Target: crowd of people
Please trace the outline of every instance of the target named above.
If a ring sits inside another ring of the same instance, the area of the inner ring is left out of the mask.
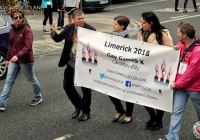
[[[68,16],[68,23],[71,24],[72,22],[72,15],[73,11],[76,11],[74,10],[79,9],[80,0],[56,0],[56,7],[58,14],[58,16],[57,29],[60,30],[64,28],[64,14],[67,14]],[[43,32],[48,33],[49,31],[50,30],[46,29],[47,20],[49,19],[50,28],[52,31],[52,25],[53,19],[52,15],[53,9],[53,1],[51,0],[42,0],[42,2],[41,7],[44,8],[44,13],[43,28]]]
[[[174,48],[176,50],[180,50],[180,57],[175,82],[171,84],[170,88],[173,90],[173,109],[170,122],[168,134],[161,139],[166,140],[178,140],[180,136],[181,122],[183,114],[188,98],[190,97],[193,103],[197,113],[198,119],[197,121],[200,121],[200,48],[200,39],[195,34],[195,27],[189,23],[180,23],[177,28],[177,35],[179,42],[174,46],[173,43],[172,38],[168,29],[161,25],[157,16],[152,12],[143,12],[141,15],[141,29],[138,31],[137,40],[145,42],[167,46]],[[69,99],[74,106],[75,109],[71,116],[74,120],[82,111],[82,115],[77,119],[80,121],[87,121],[90,117],[91,93],[91,89],[83,87],[81,87],[83,94],[82,98],[74,86],[74,76],[76,56],[76,51],[78,43],[77,34],[77,27],[81,27],[95,31],[96,29],[84,21],[84,15],[83,11],[79,9],[78,4],[81,1],[73,1],[72,5],[68,5],[63,0],[59,0],[58,13],[59,14],[57,27],[51,18],[52,14],[51,8],[52,4],[52,0],[43,0],[42,5],[45,9],[44,13],[43,30],[45,32],[49,32],[46,28],[46,23],[49,16],[49,22],[51,29],[51,37],[56,43],[65,40],[63,49],[58,66],[62,67],[66,66],[64,73],[63,87]],[[9,38],[9,46],[6,60],[6,65],[8,68],[8,72],[5,84],[0,96],[0,111],[3,112],[9,99],[14,82],[20,70],[22,71],[33,88],[33,98],[28,105],[37,105],[42,102],[42,96],[40,90],[40,84],[35,76],[33,67],[34,63],[33,48],[32,49],[33,39],[33,34],[29,25],[23,22],[24,16],[23,11],[17,10],[13,10],[11,16],[14,23],[10,31]],[[126,124],[132,122],[132,116],[134,103],[126,102],[126,111],[123,107],[120,100],[111,96],[109,96],[112,103],[113,103],[117,113],[112,120],[112,122],[117,122],[125,113],[122,124]],[[146,109],[150,116],[149,121],[144,124],[147,129],[158,130],[163,127],[163,119],[164,111],[145,106]],[[131,21],[126,15],[120,15],[114,18],[112,35],[119,36],[125,38],[129,38],[129,35],[127,27]],[[63,27],[63,17],[65,5],[69,12],[68,15],[69,24],[65,26],[62,32],[58,33],[56,31],[58,27]]]

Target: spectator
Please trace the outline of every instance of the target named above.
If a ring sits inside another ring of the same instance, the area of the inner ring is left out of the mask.
[[[180,0],[175,0],[175,11],[179,11],[178,7],[179,1]]]
[[[10,28],[9,39],[9,44],[6,61],[6,66],[8,67],[8,71],[6,81],[2,92],[0,96],[0,111],[4,111],[6,106],[6,104],[11,94],[11,91],[15,80],[20,70],[21,69],[30,84],[32,85],[33,89],[33,96],[34,94],[33,100],[28,104],[33,106],[38,104],[42,102],[42,99],[40,91],[40,86],[35,76],[33,68],[34,61],[32,44],[33,42],[33,35],[29,25],[23,22],[24,15],[23,11],[14,10],[11,14],[11,16],[14,22],[11,29]]]
[[[44,8],[44,13],[43,28],[43,32],[47,33],[50,31],[46,29],[46,24],[49,17],[50,30],[51,28],[52,30],[52,25],[53,21],[52,14],[53,3],[52,0],[42,0],[41,8]]]
[[[79,9],[79,6],[80,0],[65,0],[66,12],[67,10],[68,16],[68,24],[71,24],[72,22],[72,14],[74,10]]]
[[[65,27],[63,27],[64,25],[64,10],[65,12],[64,8],[65,6],[64,5],[64,1],[66,0],[56,0],[56,5],[58,14],[58,18],[57,29],[60,30],[62,30],[60,29]]]
[[[184,8],[183,13],[187,13],[188,12],[186,8],[187,6],[188,0],[185,0],[184,3]],[[195,12],[199,10],[199,9],[196,4],[196,0],[192,0],[193,2],[194,10]]]

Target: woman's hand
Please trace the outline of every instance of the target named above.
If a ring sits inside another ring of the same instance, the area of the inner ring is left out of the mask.
[[[16,56],[13,56],[11,60],[12,62],[16,62],[18,59],[19,58],[15,55]]]
[[[181,48],[178,46],[173,46],[174,50],[179,50]]]
[[[9,61],[6,61],[5,64],[6,67],[8,67],[9,63]]]

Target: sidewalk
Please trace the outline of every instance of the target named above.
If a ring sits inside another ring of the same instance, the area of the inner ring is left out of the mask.
[[[52,40],[50,36],[50,33],[44,33],[42,30],[42,24],[44,17],[41,15],[36,15],[32,16],[28,15],[27,18],[32,30],[34,35],[34,38],[33,45],[35,57],[36,56],[43,54],[50,53],[54,52],[61,51],[64,45],[64,40],[61,42],[57,43]],[[87,14],[85,16],[85,22],[89,23],[91,25],[95,28],[100,32],[109,33],[114,29],[112,29],[113,19],[115,17],[103,16],[95,16],[95,14],[91,15]],[[128,27],[130,37],[131,36],[136,35],[138,31],[139,27],[138,23],[131,22]],[[57,13],[53,13],[53,19],[56,24],[57,24],[57,20],[58,16]],[[47,29],[49,29],[50,31],[49,21],[47,21]],[[65,25],[68,23],[66,14],[65,17]],[[63,30],[58,30],[57,33],[61,32]]]

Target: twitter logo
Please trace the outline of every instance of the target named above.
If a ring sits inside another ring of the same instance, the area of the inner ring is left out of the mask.
[[[100,73],[100,78],[104,78],[105,76],[105,74],[104,73]]]

